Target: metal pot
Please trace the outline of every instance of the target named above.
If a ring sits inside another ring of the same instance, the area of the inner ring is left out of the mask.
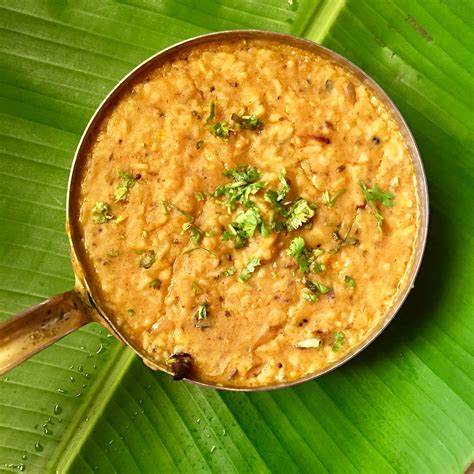
[[[412,135],[401,114],[379,85],[356,66],[338,54],[316,43],[290,35],[267,31],[247,30],[238,30],[213,33],[186,40],[163,50],[146,60],[120,81],[99,106],[85,130],[77,148],[71,169],[68,190],[66,226],[70,244],[72,262],[76,280],[74,289],[56,296],[13,317],[0,325],[0,374],[4,373],[71,332],[90,322],[100,322],[120,341],[130,346],[151,369],[169,372],[169,368],[160,365],[152,359],[124,333],[118,327],[114,321],[114,316],[106,312],[99,303],[83,262],[77,226],[77,219],[79,208],[78,192],[80,185],[81,170],[85,162],[85,151],[93,131],[108,109],[123,91],[147,69],[155,69],[179,53],[207,43],[223,41],[227,42],[246,39],[272,40],[305,50],[328,59],[349,71],[380,99],[391,112],[399,127],[414,164],[420,200],[420,219],[414,256],[406,283],[387,315],[367,337],[342,358],[320,371],[291,382],[261,387],[240,388],[219,386],[188,380],[204,386],[230,390],[265,390],[289,386],[318,377],[342,365],[364,349],[381,333],[397,313],[411,289],[420,266],[427,236],[428,220],[428,196],[426,179],[419,153]]]

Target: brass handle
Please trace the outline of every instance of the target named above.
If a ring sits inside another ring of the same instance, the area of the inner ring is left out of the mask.
[[[5,373],[33,355],[57,341],[61,338],[91,321],[89,314],[76,291],[73,290],[53,297],[37,305],[32,307],[0,324],[0,375]]]

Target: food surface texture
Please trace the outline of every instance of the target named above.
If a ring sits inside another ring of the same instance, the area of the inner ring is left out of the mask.
[[[325,57],[279,43],[259,40],[241,41],[197,47],[144,74],[112,105],[97,128],[86,153],[79,199],[78,228],[86,272],[102,309],[133,344],[159,366],[181,377],[224,386],[239,387],[269,386],[293,381],[325,369],[360,344],[382,323],[405,285],[413,260],[421,214],[414,164],[394,117],[371,88],[360,82],[353,74]]]

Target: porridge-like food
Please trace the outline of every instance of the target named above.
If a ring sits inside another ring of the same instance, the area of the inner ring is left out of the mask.
[[[161,367],[180,376],[224,386],[247,387],[278,384],[320,371],[359,344],[384,318],[403,289],[412,264],[420,213],[414,164],[394,118],[377,97],[351,73],[323,57],[284,44],[260,40],[243,40],[196,47],[143,74],[111,107],[97,128],[87,153],[82,179],[79,225],[82,252],[100,304],[129,339]]]

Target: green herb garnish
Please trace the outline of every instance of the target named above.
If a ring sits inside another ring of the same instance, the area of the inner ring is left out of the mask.
[[[277,191],[271,190],[266,191],[265,196],[265,201],[270,202],[275,210],[285,217],[287,212],[283,204],[283,201],[290,190],[290,188],[285,178],[285,171],[284,169],[280,171],[279,177],[280,183],[280,187]]]
[[[240,116],[234,113],[231,117],[232,121],[236,123],[243,129],[248,129],[252,130],[257,129],[262,129],[264,125],[263,123],[255,114],[249,115]]]
[[[207,301],[198,306],[198,308],[194,316],[195,322],[195,327],[202,328],[208,327],[211,325],[207,322],[208,316],[208,311],[209,305]]]
[[[139,267],[143,268],[148,269],[153,265],[156,259],[156,255],[154,250],[147,250],[142,253],[139,260]]]
[[[203,201],[206,197],[205,193],[201,192],[197,192],[196,191],[195,196],[198,201]]]
[[[323,204],[324,204],[329,208],[333,208],[338,197],[340,197],[347,190],[343,189],[342,189],[338,191],[331,197],[328,191],[327,190],[323,192],[322,199]]]
[[[162,201],[162,203],[164,207],[165,213],[167,213],[169,208],[173,209],[177,211],[183,215],[190,221],[192,222],[194,219],[192,215],[186,212],[177,206],[170,202],[166,201]]]
[[[332,349],[334,352],[338,352],[341,348],[344,343],[345,337],[345,336],[344,332],[340,331],[338,331],[334,333],[335,342],[334,343]]]
[[[355,288],[356,284],[354,279],[350,276],[345,274],[344,281],[350,288]]]
[[[211,101],[210,107],[210,111],[208,117],[206,118],[205,125],[209,125],[210,122],[214,119],[215,115],[215,102],[213,101]]]
[[[115,258],[116,257],[120,254],[119,253],[117,250],[112,249],[112,250],[107,251],[106,255],[109,257]]]
[[[135,310],[131,308],[127,309],[127,312],[128,316],[134,316],[135,312]]]
[[[239,281],[244,282],[248,281],[250,279],[251,275],[255,270],[257,267],[261,265],[260,260],[259,258],[255,257],[249,261],[241,272],[239,276]]]
[[[305,286],[312,292],[318,294],[316,293],[326,294],[333,290],[331,289],[333,288],[328,287],[321,283],[316,281],[312,281],[305,278],[304,281]]]
[[[382,214],[376,204],[377,201],[382,203],[385,207],[392,207],[394,195],[390,192],[383,192],[377,184],[372,188],[368,188],[366,184],[360,182],[359,185],[362,192],[363,193],[367,203],[372,209],[377,220],[377,226],[381,231],[384,218]]]
[[[244,212],[239,213],[234,221],[228,226],[228,230],[223,233],[222,238],[223,241],[233,240],[235,248],[241,248],[245,246],[249,238],[252,238],[258,226],[263,222],[258,208],[255,206]]]
[[[311,254],[311,250],[307,247],[306,247],[304,239],[301,237],[295,237],[291,242],[289,247],[286,253],[291,256],[295,259],[299,266],[300,272],[306,273],[310,271],[310,266],[312,262]]]
[[[182,232],[183,234],[187,231],[189,230],[191,240],[194,245],[198,245],[201,240],[203,236],[203,232],[196,226],[194,225],[190,222],[187,222],[182,225]]]
[[[106,223],[111,220],[115,216],[113,216],[111,208],[109,204],[105,202],[96,202],[96,203],[92,210],[92,218],[94,223],[101,224]]]
[[[340,227],[338,226],[334,229],[332,235],[333,239],[337,242],[336,246],[332,249],[330,251],[331,254],[334,254],[338,252],[345,246],[354,246],[359,244],[359,240],[353,237],[349,236],[350,231],[351,231],[353,226],[354,220],[353,220],[346,233],[343,238],[340,235]]]
[[[135,185],[136,181],[135,177],[129,174],[122,170],[118,170],[118,176],[120,177],[120,181],[115,193],[115,197],[116,201],[122,201],[128,199],[129,190]]]
[[[292,204],[288,212],[288,218],[287,216],[286,226],[288,230],[295,230],[302,225],[311,219],[314,215],[314,205],[310,204],[307,200],[303,198],[299,198]]]
[[[154,279],[150,281],[148,286],[151,288],[156,289],[160,289],[162,284],[161,280],[157,279]]]
[[[303,291],[302,293],[302,297],[307,301],[312,303],[313,302],[317,301],[318,297],[317,294],[312,293],[308,291]]]
[[[233,182],[228,183],[218,186],[215,191],[211,194],[214,197],[224,196],[226,199],[224,203],[230,212],[234,210],[237,203],[250,207],[255,204],[250,201],[250,196],[255,194],[261,189],[267,185],[267,183],[261,181],[257,181],[261,175],[254,167],[242,165],[236,169],[229,169],[224,172],[224,176],[232,178]]]
[[[215,123],[212,127],[208,127],[211,134],[222,139],[222,140],[226,142],[230,136],[234,131],[231,127],[228,122],[224,121],[220,122]]]
[[[228,270],[223,271],[218,275],[222,277],[227,277],[232,275],[236,273],[237,271],[236,267],[234,266],[232,266],[227,269]]]

